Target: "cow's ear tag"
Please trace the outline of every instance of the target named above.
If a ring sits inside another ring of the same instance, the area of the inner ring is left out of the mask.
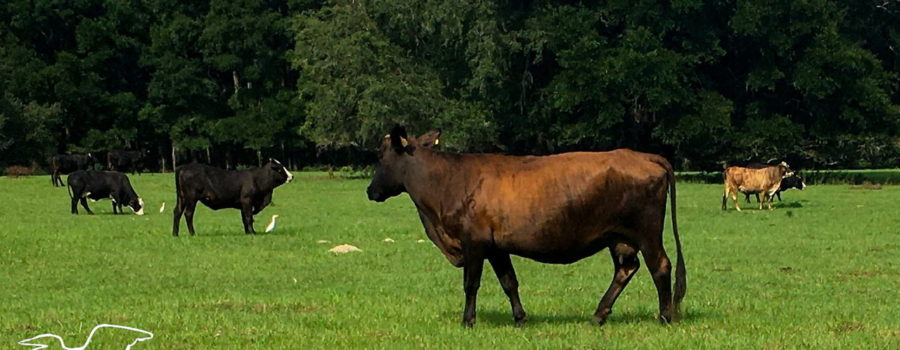
[[[408,146],[409,143],[407,139],[402,137],[400,138],[402,146],[404,147]]]
[[[434,141],[434,145],[438,145],[439,143],[439,139],[435,139]]]

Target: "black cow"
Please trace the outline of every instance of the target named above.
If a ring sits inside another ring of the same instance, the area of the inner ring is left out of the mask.
[[[56,187],[65,186],[59,174],[66,174],[80,170],[88,170],[95,162],[94,158],[89,152],[87,155],[81,154],[59,154],[52,156],[50,160],[51,172],[51,181],[55,188]]]
[[[140,173],[144,165],[146,154],[150,151],[144,152],[140,151],[112,150],[107,153],[107,163],[109,170],[125,172],[129,171],[133,174]]]
[[[176,179],[177,203],[174,213],[173,236],[178,236],[181,216],[183,212],[190,234],[194,236],[193,216],[197,201],[214,210],[227,208],[240,209],[245,233],[250,234],[256,232],[253,228],[253,216],[263,210],[271,202],[273,189],[292,180],[294,176],[276,160],[270,159],[263,167],[240,170],[226,170],[198,163],[192,163],[180,166],[176,170]]]
[[[143,215],[144,202],[135,192],[127,176],[121,172],[109,171],[77,171],[70,174],[67,179],[71,200],[71,214],[78,214],[77,205],[79,201],[84,208],[89,214],[93,214],[87,203],[87,199],[98,200],[108,198],[112,200],[113,214],[124,213],[121,206],[126,205],[138,215]]]
[[[779,201],[783,201],[780,195],[781,192],[794,188],[801,190],[804,190],[806,187],[805,183],[801,177],[795,174],[782,178],[779,189],[772,195],[777,196]],[[745,193],[745,200],[750,203],[750,193]],[[760,201],[758,193],[754,193],[758,202]]]

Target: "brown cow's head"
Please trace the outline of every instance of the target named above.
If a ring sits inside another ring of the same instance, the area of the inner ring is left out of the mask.
[[[379,163],[371,183],[367,189],[368,198],[373,201],[382,202],[391,197],[398,195],[406,190],[404,184],[408,169],[412,166],[416,156],[415,150],[419,147],[430,148],[438,144],[438,139],[441,130],[433,130],[417,138],[410,138],[403,127],[395,126],[389,135],[386,135],[379,152]]]

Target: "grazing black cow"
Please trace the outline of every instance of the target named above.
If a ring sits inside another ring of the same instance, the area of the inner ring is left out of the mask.
[[[193,216],[197,201],[214,210],[226,208],[240,209],[245,233],[250,234],[255,233],[253,226],[253,216],[263,210],[271,202],[273,189],[292,180],[294,176],[276,160],[270,159],[262,167],[235,171],[222,169],[198,163],[192,163],[180,166],[176,170],[176,179],[177,203],[174,213],[173,236],[178,236],[179,232],[180,219],[183,212],[190,234],[194,236]]]
[[[144,163],[146,152],[138,151],[112,150],[107,153],[107,163],[109,170],[125,172],[129,171],[133,174],[140,173],[145,164]]]
[[[779,189],[774,193],[774,196],[777,196],[778,200],[782,201],[780,194],[782,192],[794,188],[801,190],[804,190],[806,187],[805,183],[801,177],[795,174],[782,178]],[[745,200],[750,203],[750,193],[745,193]],[[754,193],[758,202],[760,202],[759,193]]]
[[[95,162],[94,158],[89,152],[87,155],[79,154],[73,154],[69,155],[65,154],[59,154],[52,156],[50,160],[51,172],[51,181],[54,187],[66,186],[61,179],[60,174],[66,174],[80,170],[88,170]]]
[[[114,214],[123,213],[122,206],[127,205],[138,215],[143,215],[144,201],[137,195],[125,174],[113,171],[77,171],[70,174],[67,179],[71,200],[71,214],[78,214],[77,205],[79,201],[84,208],[89,214],[93,214],[87,203],[87,199],[97,200],[104,199],[111,199]]]

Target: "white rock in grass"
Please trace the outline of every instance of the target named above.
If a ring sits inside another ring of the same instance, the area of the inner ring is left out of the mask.
[[[415,242],[420,243],[424,243],[427,242],[423,239],[419,239]]]
[[[354,246],[346,244],[342,244],[334,247],[329,250],[329,252],[336,253],[362,252],[361,251],[361,250]]]
[[[330,243],[330,241],[328,240],[319,240],[315,243],[321,244]]]
[[[383,241],[383,242],[390,243],[394,243],[395,241],[393,239],[389,238],[385,238]]]

